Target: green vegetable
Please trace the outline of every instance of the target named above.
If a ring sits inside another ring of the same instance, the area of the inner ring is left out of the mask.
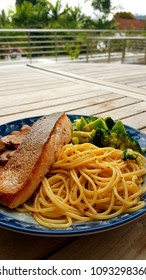
[[[136,141],[126,133],[124,133],[116,131],[110,130],[107,131],[103,130],[97,130],[96,135],[96,141],[97,146],[103,147],[107,147],[109,146],[118,149],[123,150],[129,148],[140,153],[142,153],[142,150],[138,142]]]
[[[110,130],[107,131],[98,129],[96,132],[96,137],[95,142],[97,146],[102,147],[109,147],[118,148],[116,149],[120,148],[121,144],[123,141],[122,136],[121,136],[115,132],[113,132]]]
[[[97,118],[97,119],[91,122],[90,122],[83,127],[83,130],[86,131],[91,131],[93,129],[102,128],[106,130],[108,129],[108,128],[105,122],[102,118]]]
[[[127,159],[132,160],[136,160],[137,156],[137,155],[134,154],[132,149],[128,149],[130,148],[126,149],[123,151],[122,158],[125,162]]]
[[[86,121],[87,123],[97,120],[97,117],[91,116],[87,117],[86,116]]]
[[[100,118],[92,117],[84,118],[83,116],[79,119],[75,119],[72,126],[73,130],[72,135],[72,143],[74,144],[91,143],[98,146],[99,147],[112,147],[118,149],[123,150],[123,157],[126,158],[127,153],[129,150],[129,157],[131,156],[132,158],[132,153],[130,153],[130,149],[138,152],[142,154],[146,153],[146,149],[145,151],[140,147],[139,143],[130,136],[128,135],[124,126],[121,120],[117,120],[115,123],[113,120],[110,116],[104,118]]]
[[[126,130],[121,120],[118,120],[114,125],[112,128],[112,131],[117,131],[121,133],[126,133]]]
[[[79,119],[75,119],[73,123],[73,130],[82,131],[84,126],[87,124],[85,119],[86,118],[82,117]]]
[[[105,117],[104,120],[108,128],[108,129],[112,129],[112,128],[115,124],[114,120],[109,116],[107,117]]]
[[[79,144],[79,140],[78,137],[73,136],[72,138],[72,142],[74,145]]]
[[[96,134],[96,130],[93,129],[91,132],[77,131],[73,131],[72,143],[75,144],[89,143],[93,143],[94,141],[95,136]]]
[[[128,148],[129,148],[137,152],[142,154],[142,150],[138,142],[132,138],[132,137],[127,134],[126,133],[125,140],[125,144],[124,142],[125,146],[124,144],[125,148],[123,149]]]

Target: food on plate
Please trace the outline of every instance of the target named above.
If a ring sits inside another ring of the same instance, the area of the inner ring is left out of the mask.
[[[34,196],[34,201],[29,201],[23,204],[21,208],[17,210],[21,212],[31,212],[35,220],[40,224],[49,228],[67,228],[71,226],[76,222],[88,222],[96,220],[101,220],[113,218],[123,213],[135,211],[144,207],[145,203],[141,199],[141,197],[146,190],[146,186],[142,186],[143,181],[143,177],[146,173],[146,158],[140,153],[133,151],[133,153],[137,160],[123,160],[121,150],[110,147],[104,147],[100,148],[90,143],[78,144],[74,145],[70,143],[65,145],[62,149],[56,162],[52,165],[48,175],[42,180],[42,184],[39,190]]]
[[[125,128],[121,120],[114,122],[112,118],[110,117],[102,118],[90,117],[86,118],[82,117],[74,120],[73,124],[73,128],[72,143],[74,144],[85,143],[87,142],[92,143],[98,146],[99,147],[113,147],[117,149],[119,149],[123,151],[129,149],[136,151],[139,153],[144,154],[144,150],[140,147],[139,143],[135,140],[127,133]],[[128,157],[129,153],[125,152],[124,153],[124,160],[128,159]],[[130,160],[131,158],[131,153],[130,155]]]
[[[32,128],[30,126],[25,124],[26,125],[24,125],[19,129],[21,130],[16,130],[11,132],[11,134],[4,136],[0,139],[3,144],[8,148],[9,147],[16,149],[22,141],[27,132]]]
[[[14,153],[5,165],[0,172],[0,203],[9,207],[10,208],[15,208],[26,201],[34,192],[45,175],[49,170],[50,166],[56,161],[62,147],[70,141],[71,137],[72,125],[69,119],[65,113],[56,113],[51,115],[43,117],[34,123],[25,136]]]
[[[58,113],[43,117],[34,123],[32,127],[26,125],[18,131],[14,131],[9,135],[5,136],[0,139],[0,203],[12,209],[16,208],[18,212],[31,212],[36,222],[49,228],[67,228],[71,226],[75,223],[87,222],[112,218],[124,213],[135,211],[144,207],[145,203],[141,198],[146,191],[146,187],[143,178],[146,173],[146,159],[144,156],[144,149],[140,147],[139,143],[128,134],[121,120],[115,121],[110,117],[103,118],[90,116],[77,118],[72,123],[65,113]]]
[[[11,156],[13,156],[14,153],[22,141],[27,132],[32,128],[28,125],[23,125],[19,131],[18,130],[12,131],[12,133],[1,138],[0,141],[0,165],[5,165],[7,163]]]

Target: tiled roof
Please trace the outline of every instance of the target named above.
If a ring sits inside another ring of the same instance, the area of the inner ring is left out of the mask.
[[[134,19],[125,19],[118,17],[119,18],[115,18],[116,23],[118,24],[118,28],[120,29],[127,30],[131,29],[142,30],[146,30],[146,20]]]

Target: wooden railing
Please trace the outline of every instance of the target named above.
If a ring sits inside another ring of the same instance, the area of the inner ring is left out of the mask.
[[[135,52],[140,56],[144,64],[146,64],[146,38],[143,34],[135,30],[131,31],[111,30],[101,30],[57,29],[0,29],[0,62],[16,62],[24,60],[29,60],[29,62],[33,62],[33,60],[43,58],[57,61],[62,59],[79,60],[100,62],[98,61],[110,62],[117,59],[123,63],[133,53],[135,59]]]

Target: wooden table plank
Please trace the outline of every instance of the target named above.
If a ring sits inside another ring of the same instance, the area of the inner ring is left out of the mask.
[[[130,81],[130,85],[133,86],[138,87],[142,87],[142,88],[146,87],[146,78],[142,79],[141,81],[139,80],[135,82],[134,80],[132,83]]]
[[[30,93],[13,94],[13,99],[12,101],[11,95],[7,95],[7,99],[2,96],[0,96],[0,108],[16,107],[16,106],[20,105],[24,105],[32,103],[37,103],[41,102],[50,101],[50,106],[52,101],[55,105],[67,102],[68,101],[73,99],[76,100],[81,98],[85,99],[88,98],[95,97],[106,94],[110,94],[112,93],[102,90],[97,90],[99,89],[94,90],[90,89],[90,91],[87,87],[79,86],[77,87],[73,86],[69,86],[66,91],[66,87],[58,88],[50,90],[42,90],[32,91],[30,95]],[[112,94],[113,98],[118,95],[115,94]],[[63,90],[63,94],[62,96],[62,92]]]
[[[128,104],[139,103],[139,100],[137,100],[133,98],[125,97],[120,98],[118,95],[112,94],[105,94],[101,96],[97,96],[93,98],[82,99],[82,96],[76,100],[72,99],[72,103],[71,101],[70,103],[71,97],[67,103],[67,98],[65,103],[63,103],[55,104],[54,100],[50,101],[51,100],[37,103],[26,104],[26,105],[13,106],[8,108],[2,108],[0,112],[0,124],[5,123],[5,120],[10,121],[17,119],[29,117],[42,115],[46,115],[57,112],[64,112],[62,111],[72,114],[97,114],[97,115],[102,112],[104,112],[109,115],[107,111],[118,108],[121,104],[122,103],[122,106],[127,106]],[[103,101],[106,99],[106,102]]]
[[[115,117],[113,117],[114,113],[114,111],[116,111],[116,115],[119,119],[118,111],[120,110],[125,113],[126,111],[128,115],[131,111],[128,110],[131,108],[132,104],[134,104],[133,106],[138,109],[139,108],[139,104],[141,104],[142,108],[143,109],[146,104],[145,102],[143,103],[136,99],[128,97],[124,97],[120,99],[118,98],[109,102],[107,101],[109,100],[104,101],[104,103],[97,104],[90,106],[86,106],[86,108],[80,108],[79,111],[80,114],[84,114],[85,110],[87,111],[89,115],[102,116],[108,116],[106,115],[112,116],[115,120]],[[78,109],[70,111],[73,113],[77,113],[77,110]],[[125,114],[124,115],[125,117]]]
[[[68,96],[60,98],[50,99],[41,100],[34,102],[34,100],[31,102],[24,104],[19,105],[19,107],[14,103],[12,107],[12,103],[8,108],[8,104],[5,108],[2,103],[1,106],[0,116],[3,116],[9,114],[14,114],[24,112],[28,112],[32,110],[39,110],[47,108],[50,110],[54,110],[54,109],[59,111],[61,110],[70,111],[70,109],[75,108],[80,108],[93,105],[96,104],[101,103],[103,99],[103,97],[99,95],[98,97],[97,92],[89,92],[85,93],[85,92],[81,94],[77,94],[76,99],[75,101],[75,95]],[[107,102],[114,99],[116,95],[114,94],[105,93],[104,95],[106,95],[105,98],[107,98]],[[137,101],[136,100],[132,98],[127,97],[125,101],[133,103]]]
[[[50,255],[51,255],[55,253],[60,249],[65,247],[68,243],[69,243],[76,239],[72,237],[65,238],[67,237],[56,237],[58,238],[37,236],[32,235],[24,234],[0,228],[0,259],[3,260],[34,260],[45,259],[48,255],[48,251]]]
[[[46,259],[59,260],[76,260],[80,259],[85,260],[127,260],[146,260],[146,238],[145,240],[146,232],[146,216],[140,219],[132,222],[126,225],[126,224],[115,229],[110,230],[106,232],[103,232],[88,236],[82,237],[76,240],[72,243],[66,246],[65,250],[62,249]]]
[[[137,120],[137,115],[138,115],[144,112],[146,108],[146,102],[145,102],[141,101],[143,102],[132,104],[130,106],[120,107],[117,109],[111,110],[108,112],[111,117],[116,120],[119,119],[121,119],[126,125],[126,122],[130,122],[128,121],[129,117],[132,121],[133,119],[133,123],[131,123],[131,127],[132,126],[136,128],[141,129],[141,124],[146,121],[144,120],[142,123],[141,120],[138,118]],[[99,115],[102,117],[106,116],[106,112],[102,113]],[[146,122],[145,125],[146,127]],[[126,117],[126,121],[125,119]]]
[[[126,116],[123,120],[127,125],[132,126],[138,129],[142,129],[146,127],[146,111],[142,112],[139,112],[139,114],[132,114],[134,115],[127,118]]]

